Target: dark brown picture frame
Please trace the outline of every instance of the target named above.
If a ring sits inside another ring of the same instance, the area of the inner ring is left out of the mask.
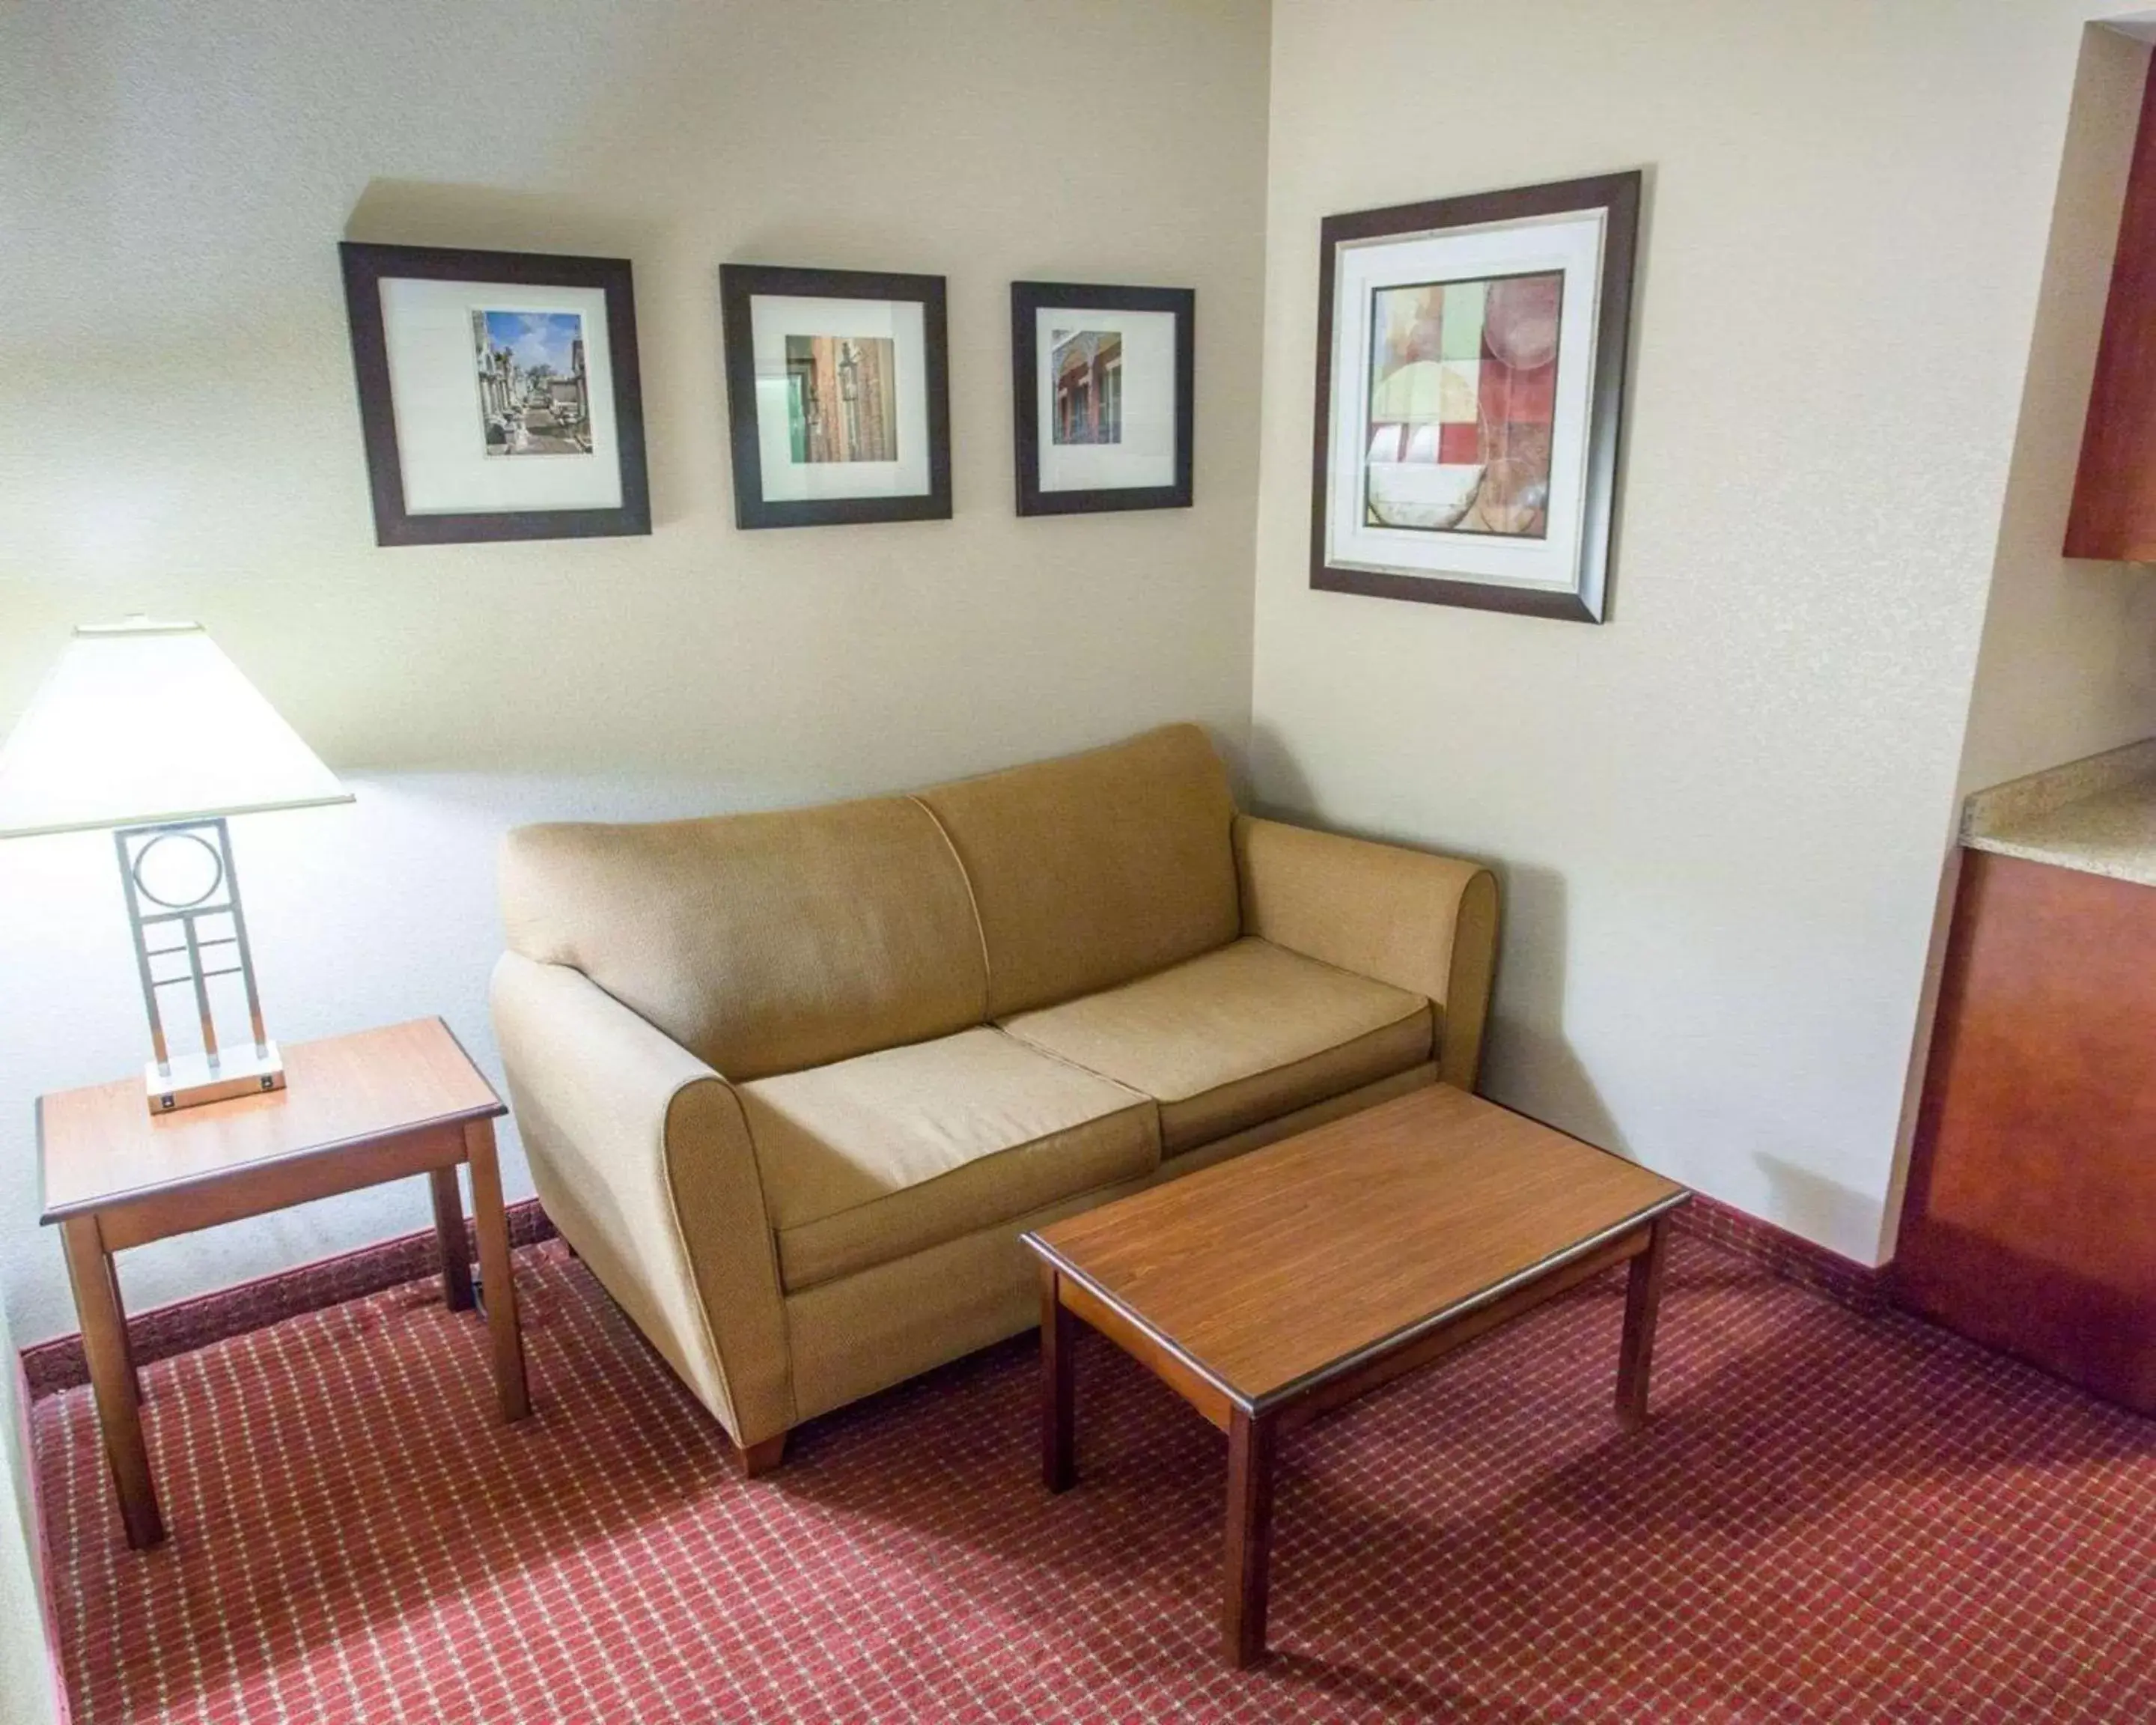
[[[1011,285],[1013,389],[1016,512],[1022,516],[1192,506],[1194,493],[1194,289],[1014,281]],[[1175,478],[1168,485],[1043,491],[1040,481],[1037,312],[1046,307],[1168,313],[1175,316]]]
[[[737,527],[743,530],[949,518],[952,515],[945,277],[936,275],[732,264],[720,266],[720,293]],[[762,494],[752,304],[757,296],[793,296],[919,302],[922,307],[924,361],[927,377],[929,490],[911,496],[767,501]]]
[[[342,242],[339,247],[377,545],[383,547],[649,534],[651,521],[631,264],[627,259]],[[597,289],[603,293],[622,502],[617,507],[413,514],[406,511],[379,283],[398,278]]]
[[[1606,620],[1613,572],[1617,485],[1643,172],[1633,171],[1332,216],[1321,226],[1310,586],[1323,590],[1599,624]],[[1337,253],[1342,243],[1563,214],[1594,208],[1606,211],[1588,422],[1585,493],[1578,588],[1570,593],[1527,591],[1471,580],[1336,567],[1326,561]]]

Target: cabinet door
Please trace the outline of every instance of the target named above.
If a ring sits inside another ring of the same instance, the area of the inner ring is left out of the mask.
[[[1897,1298],[1952,1327],[2143,1411],[2156,1412],[2156,889],[1995,855],[1965,853],[1893,1276]]]
[[[2156,60],[2149,66],[2113,258],[2112,278],[2063,552],[2069,557],[2143,562],[2156,557]]]

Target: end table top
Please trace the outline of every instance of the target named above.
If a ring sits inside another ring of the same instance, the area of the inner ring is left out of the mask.
[[[1640,1167],[1448,1085],[1436,1085],[1051,1224],[1024,1237],[1029,1245],[1170,1348],[1242,1405],[1255,1408],[1301,1392],[1371,1354],[1501,1299],[1509,1290],[1588,1253],[1686,1200],[1687,1189]]]
[[[44,1220],[47,1224],[146,1193],[201,1185],[268,1163],[317,1154],[435,1125],[501,1116],[507,1109],[441,1019],[429,1019],[282,1048],[287,1087],[153,1116],[148,1109],[142,1076],[43,1096],[37,1106]]]

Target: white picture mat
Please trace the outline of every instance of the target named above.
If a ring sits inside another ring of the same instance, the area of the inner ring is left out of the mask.
[[[1389,237],[1340,244],[1336,252],[1325,559],[1331,566],[1378,572],[1430,574],[1540,590],[1573,592],[1579,587],[1587,458],[1605,212],[1598,209],[1439,233],[1414,240]],[[1372,381],[1373,292],[1386,287],[1553,270],[1563,271],[1547,534],[1543,539],[1369,526],[1364,522],[1363,478]]]
[[[378,286],[405,511],[408,515],[620,508],[623,500],[604,290],[384,276]],[[472,321],[475,311],[572,311],[583,315],[593,450],[588,455],[490,456],[486,454]]]
[[[1036,410],[1040,488],[1042,492],[1168,486],[1176,482],[1176,313],[1165,311],[1044,307],[1035,310]],[[1117,444],[1056,444],[1054,441],[1054,352],[1056,334],[1084,331],[1120,333],[1122,336],[1122,436]]]
[[[759,295],[751,298],[751,321],[762,501],[769,502],[924,495],[931,490],[924,305],[919,301]],[[894,341],[898,459],[893,461],[794,462],[791,446],[786,341],[788,336],[882,337]]]

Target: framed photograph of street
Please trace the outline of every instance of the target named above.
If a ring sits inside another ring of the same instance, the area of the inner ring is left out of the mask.
[[[1322,223],[1312,505],[1312,586],[1323,589],[1599,624],[1608,610],[1616,478],[1642,175],[1634,172],[1330,217]]]
[[[944,277],[745,264],[721,265],[720,285],[737,524],[744,529],[944,518],[952,515]]]
[[[377,544],[398,546],[502,540],[649,534],[650,520],[630,264],[624,259],[346,243],[340,249]]]
[[[1191,506],[1194,454],[1194,290],[1017,281],[1011,287],[1014,414],[1017,511],[1021,516]]]

